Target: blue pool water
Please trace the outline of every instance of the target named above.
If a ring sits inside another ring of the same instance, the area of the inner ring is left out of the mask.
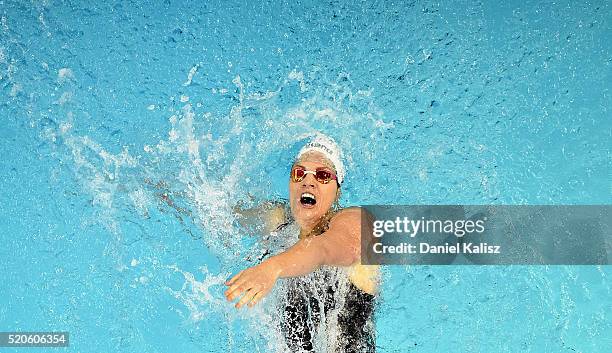
[[[283,352],[271,303],[265,301],[255,309],[237,311],[222,297],[224,279],[249,264],[246,258],[259,250],[256,240],[235,224],[231,208],[240,201],[250,206],[262,200],[286,198],[288,167],[305,136],[319,130],[335,138],[347,154],[348,177],[343,188],[342,204],[611,204],[612,198],[611,134],[612,10],[609,1],[343,1],[213,1],[105,2],[0,0],[0,270],[0,331],[70,331],[70,347],[40,351],[103,352]],[[612,352],[611,266],[411,266],[386,267],[376,321],[378,352]]]

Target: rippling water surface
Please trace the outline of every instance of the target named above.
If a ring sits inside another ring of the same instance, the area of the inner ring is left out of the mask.
[[[292,159],[306,136],[320,130],[335,138],[347,155],[348,178],[343,187],[342,204],[608,204],[612,201],[610,139],[612,10],[608,1],[522,1],[488,2],[454,1],[206,2],[194,1],[134,2],[24,1],[0,0],[0,228],[1,238],[0,331],[70,330],[71,346],[64,351],[176,352],[283,352],[272,296],[254,309],[236,311],[222,296],[224,280],[261,253],[262,243],[234,221],[233,206],[287,197],[287,176]],[[610,266],[531,266],[446,267],[386,267],[376,322],[379,352],[608,352],[612,351]]]

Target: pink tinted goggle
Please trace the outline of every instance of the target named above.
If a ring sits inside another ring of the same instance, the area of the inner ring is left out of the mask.
[[[337,176],[333,172],[326,168],[318,168],[314,171],[307,170],[301,166],[294,166],[291,171],[291,180],[294,182],[300,182],[305,178],[307,174],[312,174],[319,183],[326,184],[333,180],[337,180]]]

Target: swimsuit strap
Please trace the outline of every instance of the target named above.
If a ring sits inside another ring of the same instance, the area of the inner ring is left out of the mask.
[[[286,222],[285,222],[276,227],[274,231],[276,232],[280,231],[292,223],[293,223],[292,221],[288,221]]]

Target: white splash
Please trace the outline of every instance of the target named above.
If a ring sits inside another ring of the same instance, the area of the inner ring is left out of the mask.
[[[66,83],[64,82],[68,81],[73,80],[75,77],[73,72],[72,69],[68,68],[62,68],[58,70],[57,82],[60,84]]]
[[[200,64],[197,64],[191,68],[188,74],[187,80],[183,83],[183,86],[187,86],[191,85],[194,75],[196,74],[200,66]]]
[[[11,90],[8,94],[12,97],[16,97],[19,93],[23,91],[22,86],[22,85],[18,83],[14,83],[11,88]]]
[[[295,80],[299,82],[301,92],[303,92],[307,91],[307,88],[304,79],[304,75],[302,71],[298,71],[294,69],[288,74],[288,78],[291,80]]]
[[[73,94],[72,92],[68,91],[67,92],[63,92],[59,99],[58,99],[56,103],[60,105],[63,105],[72,100]]]
[[[210,274],[206,266],[200,268],[205,278],[201,281],[197,281],[192,273],[180,269],[174,264],[166,267],[169,269],[182,274],[185,280],[181,288],[176,291],[169,287],[164,287],[168,292],[181,302],[188,308],[190,313],[189,318],[190,322],[197,322],[203,320],[207,312],[222,310],[231,306],[223,297],[216,296],[210,291],[216,286],[223,286],[229,274],[225,273],[214,275]]]
[[[129,196],[133,204],[135,209],[138,211],[141,216],[148,216],[148,207],[152,202],[150,195],[141,187],[137,187],[139,188],[129,193]]]

